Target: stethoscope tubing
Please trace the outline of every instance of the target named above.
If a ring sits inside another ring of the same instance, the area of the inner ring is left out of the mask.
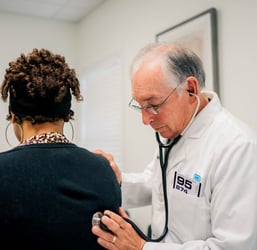
[[[163,231],[159,237],[155,239],[152,238],[144,234],[138,227],[134,222],[127,218],[122,218],[126,221],[131,224],[134,229],[138,234],[138,235],[146,241],[151,242],[158,242],[162,241],[168,232],[168,204],[166,180],[166,170],[167,168],[169,155],[170,151],[174,145],[178,142],[181,136],[180,135],[173,140],[165,144],[161,142],[160,138],[158,133],[156,131],[156,139],[158,143],[159,147],[160,167],[161,167],[162,177],[163,194],[164,198],[165,214],[165,222],[164,226]],[[164,158],[163,160],[163,156],[164,154]]]

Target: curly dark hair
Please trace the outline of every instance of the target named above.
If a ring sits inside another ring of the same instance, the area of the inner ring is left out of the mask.
[[[36,99],[40,101],[45,100],[52,103],[61,103],[66,97],[68,93],[73,94],[78,102],[84,99],[80,93],[80,85],[74,69],[70,69],[63,56],[51,53],[51,52],[45,49],[33,49],[33,51],[27,55],[21,54],[16,60],[9,63],[9,68],[6,69],[6,73],[1,88],[1,97],[3,101],[7,101],[8,97],[17,100],[23,99],[30,100]],[[26,114],[26,116],[21,116],[14,113],[16,122],[20,122],[23,120],[29,120],[34,124],[49,121],[55,121],[63,118],[65,122],[73,119],[74,113],[71,109],[69,112],[64,115],[52,117],[45,115],[36,115]],[[10,119],[10,112],[7,118]]]

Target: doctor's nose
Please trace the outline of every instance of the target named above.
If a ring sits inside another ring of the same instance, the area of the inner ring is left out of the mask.
[[[154,119],[154,115],[149,112],[146,110],[142,109],[141,112],[142,117],[142,121],[144,125],[150,125],[151,123]]]

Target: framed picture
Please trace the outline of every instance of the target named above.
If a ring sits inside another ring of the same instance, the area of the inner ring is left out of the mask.
[[[215,8],[211,8],[176,25],[161,32],[156,35],[156,42],[171,42],[177,44],[179,44],[192,50],[202,59],[204,68],[206,73],[206,90],[212,90],[219,93],[219,83],[218,60],[218,50],[217,27],[217,12]]]

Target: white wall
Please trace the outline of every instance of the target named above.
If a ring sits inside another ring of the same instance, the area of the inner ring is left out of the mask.
[[[75,55],[74,46],[76,39],[76,31],[77,25],[65,22],[50,21],[45,19],[37,18],[28,18],[21,16],[17,16],[0,13],[0,62],[1,60],[0,69],[0,78],[2,83],[4,74],[9,62],[16,59],[21,53],[25,53],[31,52],[33,48],[45,48],[50,50],[54,53],[59,53],[65,56],[68,63],[71,67],[75,67]],[[1,101],[0,104],[0,151],[10,148],[9,147],[6,142],[4,134],[7,123],[6,118],[8,107],[9,106]]]

